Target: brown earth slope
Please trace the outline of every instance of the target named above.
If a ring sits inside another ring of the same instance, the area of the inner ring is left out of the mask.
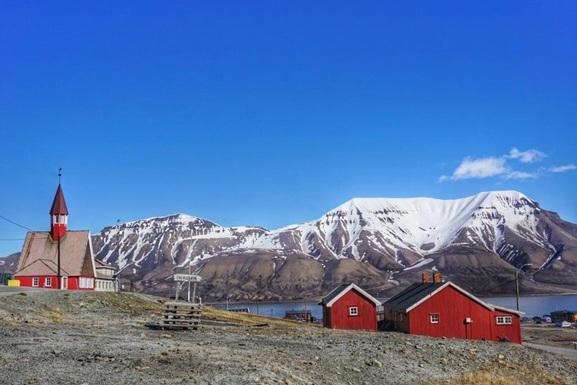
[[[170,331],[156,330],[145,326],[157,320],[162,307],[162,299],[125,293],[87,293],[52,291],[38,291],[0,297],[0,368],[0,384],[135,384],[357,384],[474,383],[496,381],[503,384],[569,384],[577,382],[577,363],[542,351],[514,344],[426,338],[395,333],[328,330],[315,326],[205,308],[202,327],[195,331]]]

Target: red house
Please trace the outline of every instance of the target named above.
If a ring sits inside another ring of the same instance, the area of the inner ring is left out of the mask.
[[[67,230],[68,212],[62,189],[59,183],[50,212],[51,220],[51,228],[49,232],[36,231],[28,232],[26,236],[20,258],[18,269],[14,275],[14,279],[19,281],[19,286],[30,287],[76,290],[95,290],[96,271],[89,231],[85,230],[81,231],[71,231]]]
[[[383,304],[386,319],[391,325],[393,330],[405,333],[438,337],[457,338],[479,340],[521,342],[520,312],[487,304],[451,282],[441,282],[440,276],[435,275],[435,282],[428,282],[429,273],[423,273],[423,283],[415,283]]]
[[[328,328],[339,329],[359,329],[377,331],[377,307],[381,305],[379,301],[354,284],[342,284],[336,288],[325,297],[319,303],[323,308],[323,326]]]

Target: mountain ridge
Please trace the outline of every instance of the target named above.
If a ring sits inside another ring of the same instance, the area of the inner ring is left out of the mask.
[[[392,295],[419,279],[422,271],[438,271],[447,279],[478,295],[515,294],[515,272],[522,268],[519,274],[521,292],[527,294],[556,294],[577,291],[577,225],[563,220],[558,214],[542,209],[537,202],[518,191],[488,191],[464,198],[449,200],[430,198],[354,198],[336,207],[315,220],[271,230],[258,226],[223,227],[212,221],[183,213],[148,218],[107,227],[92,236],[94,255],[99,259],[118,265],[120,281],[125,287],[160,295],[172,295],[175,285],[172,276],[176,273],[195,273],[203,278],[198,294],[209,301],[297,300],[303,298],[320,298],[342,282],[354,282],[375,295]],[[17,261],[17,256],[11,255],[4,266],[7,272]]]
[[[321,296],[338,284],[347,281],[363,284],[369,290],[391,293],[416,280],[422,270],[436,270],[475,293],[494,294],[511,291],[511,282],[500,288],[520,266],[530,264],[520,285],[533,292],[556,292],[575,289],[573,279],[577,270],[577,225],[564,221],[555,213],[541,209],[538,203],[517,191],[488,191],[465,198],[446,200],[431,198],[354,198],[338,206],[316,220],[270,230],[257,226],[222,227],[212,221],[181,213],[131,222],[106,228],[92,238],[96,256],[119,266],[122,280],[137,284],[140,291],[170,292],[172,274],[190,269],[203,277],[204,295],[211,300],[221,300],[232,295],[239,300],[268,299],[294,299],[304,296]]]

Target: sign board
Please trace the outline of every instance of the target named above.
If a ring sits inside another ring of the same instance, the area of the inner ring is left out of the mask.
[[[174,274],[174,279],[175,281],[188,282],[199,282],[201,281],[201,277],[197,275],[181,274]]]

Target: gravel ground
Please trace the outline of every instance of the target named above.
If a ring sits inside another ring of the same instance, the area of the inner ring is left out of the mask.
[[[147,323],[155,321],[161,304],[126,294],[104,293],[79,293],[50,291],[0,297],[0,384],[287,384],[411,384],[451,378],[483,368],[490,370],[538,370],[554,376],[556,384],[577,383],[577,363],[539,350],[514,344],[430,338],[383,332],[337,331],[314,327],[286,327],[273,324],[249,326],[217,325],[213,322],[206,322],[196,331],[177,331],[157,330],[147,327]]]

